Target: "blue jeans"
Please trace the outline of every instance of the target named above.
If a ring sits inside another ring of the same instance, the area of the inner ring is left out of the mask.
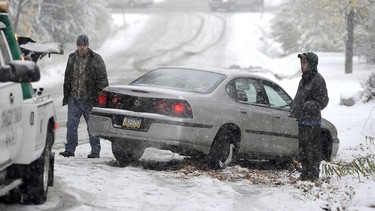
[[[100,139],[91,135],[88,127],[89,115],[90,110],[91,111],[92,107],[87,101],[83,100],[78,100],[71,98],[70,98],[68,102],[67,131],[67,142],[65,145],[65,150],[74,153],[78,144],[78,128],[82,114],[86,122],[88,134],[89,134],[89,140],[91,147],[91,153],[98,153],[99,155],[101,148],[100,143]]]

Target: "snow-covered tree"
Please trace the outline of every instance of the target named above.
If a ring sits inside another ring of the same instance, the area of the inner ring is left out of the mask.
[[[288,0],[277,13],[272,23],[274,38],[280,42],[286,54],[308,50],[321,51],[340,52],[344,51],[348,54],[347,58],[352,58],[353,54],[365,56],[369,61],[375,61],[375,51],[374,45],[375,35],[374,31],[375,11],[375,0]],[[352,67],[349,61],[348,66]]]
[[[356,27],[355,34],[355,41],[354,39],[355,47],[355,52],[356,54],[365,56],[370,63],[375,63],[375,0],[369,0],[367,1],[363,1],[359,8],[356,10],[357,14],[356,18],[358,19],[358,23]]]
[[[362,101],[366,103],[372,100],[374,100],[375,96],[375,73],[371,73],[368,78],[364,81],[363,81],[361,85],[362,85],[363,90],[361,94],[362,96]]]
[[[272,22],[273,33],[272,34],[276,40],[280,42],[286,54],[308,50],[321,51],[343,51],[344,41],[343,42],[344,32],[344,19],[336,17],[335,13],[331,12],[331,8],[321,4],[319,0],[290,0],[285,3],[277,13]],[[340,12],[342,8],[334,8],[338,10],[336,13]]]
[[[106,6],[106,1],[94,0],[81,0],[79,1],[73,0],[11,0],[11,5],[10,14],[17,34],[29,36],[39,41],[56,41],[65,44],[71,43],[75,44],[75,40],[78,34],[84,33],[92,37],[97,36],[99,31],[102,31],[102,27],[107,27],[109,26],[108,22],[110,18],[110,15]]]

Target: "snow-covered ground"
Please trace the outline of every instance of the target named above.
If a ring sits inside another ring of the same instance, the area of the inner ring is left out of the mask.
[[[321,183],[315,183],[295,181],[298,173],[291,173],[286,170],[241,167],[237,165],[229,167],[221,171],[209,171],[194,165],[186,165],[182,168],[172,168],[162,171],[153,170],[143,164],[125,167],[118,167],[112,156],[110,142],[102,140],[102,151],[100,159],[86,159],[90,149],[83,124],[80,134],[82,144],[78,146],[75,158],[65,158],[57,155],[55,162],[55,186],[50,188],[47,202],[43,205],[0,205],[0,210],[200,210],[315,210],[375,210],[375,176],[350,175],[342,177],[321,175]],[[367,119],[375,105],[375,102],[363,103],[357,98],[356,104],[350,107],[340,105],[340,96],[356,96],[361,89],[360,83],[375,69],[357,58],[354,59],[354,70],[352,74],[344,74],[344,53],[334,53],[316,52],[320,60],[318,68],[326,80],[330,101],[328,106],[323,112],[323,117],[331,121],[337,127],[340,140],[339,154],[334,163],[349,162],[360,155],[375,154],[375,144],[366,141],[364,131],[370,131],[371,128],[365,126]],[[218,60],[207,61],[209,66],[229,67],[231,65],[238,65],[242,67],[261,66],[269,71],[266,73],[260,73],[282,85],[291,96],[295,94],[300,77],[285,77],[279,81],[274,75],[292,76],[299,72],[299,61],[297,54],[310,49],[305,49],[283,58],[273,58],[264,49],[278,49],[267,37],[269,16],[261,16],[248,13],[241,13],[231,15],[230,27],[233,33],[225,38],[227,46],[214,47],[200,55],[188,59],[188,64],[204,64],[205,56],[219,50],[228,50],[225,55]],[[137,36],[149,19],[145,15],[129,14],[125,17],[129,26],[122,33],[127,35],[126,40],[132,40],[131,35]],[[164,157],[179,157],[171,152],[148,149],[144,155],[160,159]],[[58,152],[62,150],[66,128],[61,127],[58,131],[55,149]],[[63,69],[58,68],[53,71],[54,78],[44,77],[40,83],[45,85],[62,79],[54,76],[63,74]],[[97,51],[105,57],[120,46],[106,45]],[[120,43],[113,39],[123,39],[120,35],[107,42]],[[117,28],[122,25],[121,19],[115,19]],[[258,25],[254,28],[247,28],[250,22]]]

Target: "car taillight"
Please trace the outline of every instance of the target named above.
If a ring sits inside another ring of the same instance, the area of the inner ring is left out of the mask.
[[[154,105],[156,107],[154,108],[156,113],[170,116],[188,118],[193,118],[191,106],[185,101],[183,100],[179,100],[161,99],[157,99]]]
[[[107,102],[107,96],[105,92],[103,91],[101,92],[100,93],[98,97],[98,105],[101,106],[105,106]]]
[[[184,113],[186,109],[184,104],[180,102],[176,102],[178,103],[174,103],[172,106],[172,112],[177,115],[180,115]]]
[[[157,114],[158,113],[163,114],[167,114],[168,109],[168,105],[166,101],[164,100],[158,100],[155,105],[156,107]]]
[[[116,95],[112,96],[111,100],[111,104],[112,108],[115,108],[119,105],[120,101],[120,96]]]

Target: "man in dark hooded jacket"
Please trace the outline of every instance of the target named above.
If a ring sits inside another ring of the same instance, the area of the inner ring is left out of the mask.
[[[325,81],[321,74],[319,73],[317,68],[318,64],[318,56],[312,52],[306,52],[308,53],[298,54],[298,58],[300,58],[301,65],[302,77],[299,83],[297,92],[292,104],[292,111],[291,116],[297,119],[299,126],[299,132],[298,139],[299,137],[300,158],[302,170],[300,179],[313,181],[319,179],[320,163],[322,159],[321,128],[320,130],[321,120],[321,112],[327,105],[329,100]]]
[[[89,117],[89,113],[94,105],[95,105],[100,91],[108,85],[107,73],[105,63],[100,55],[92,51],[89,47],[89,40],[87,35],[79,35],[76,42],[77,46],[77,50],[69,56],[65,72],[64,84],[63,91],[64,95],[63,102],[63,106],[68,104],[67,135],[67,142],[65,145],[65,151],[59,154],[65,157],[74,157],[75,150],[78,144],[78,135],[77,131],[81,116],[83,116],[87,124]],[[99,138],[91,135],[88,128],[89,139],[91,147],[91,152],[88,156],[88,158],[99,158],[101,147]]]

